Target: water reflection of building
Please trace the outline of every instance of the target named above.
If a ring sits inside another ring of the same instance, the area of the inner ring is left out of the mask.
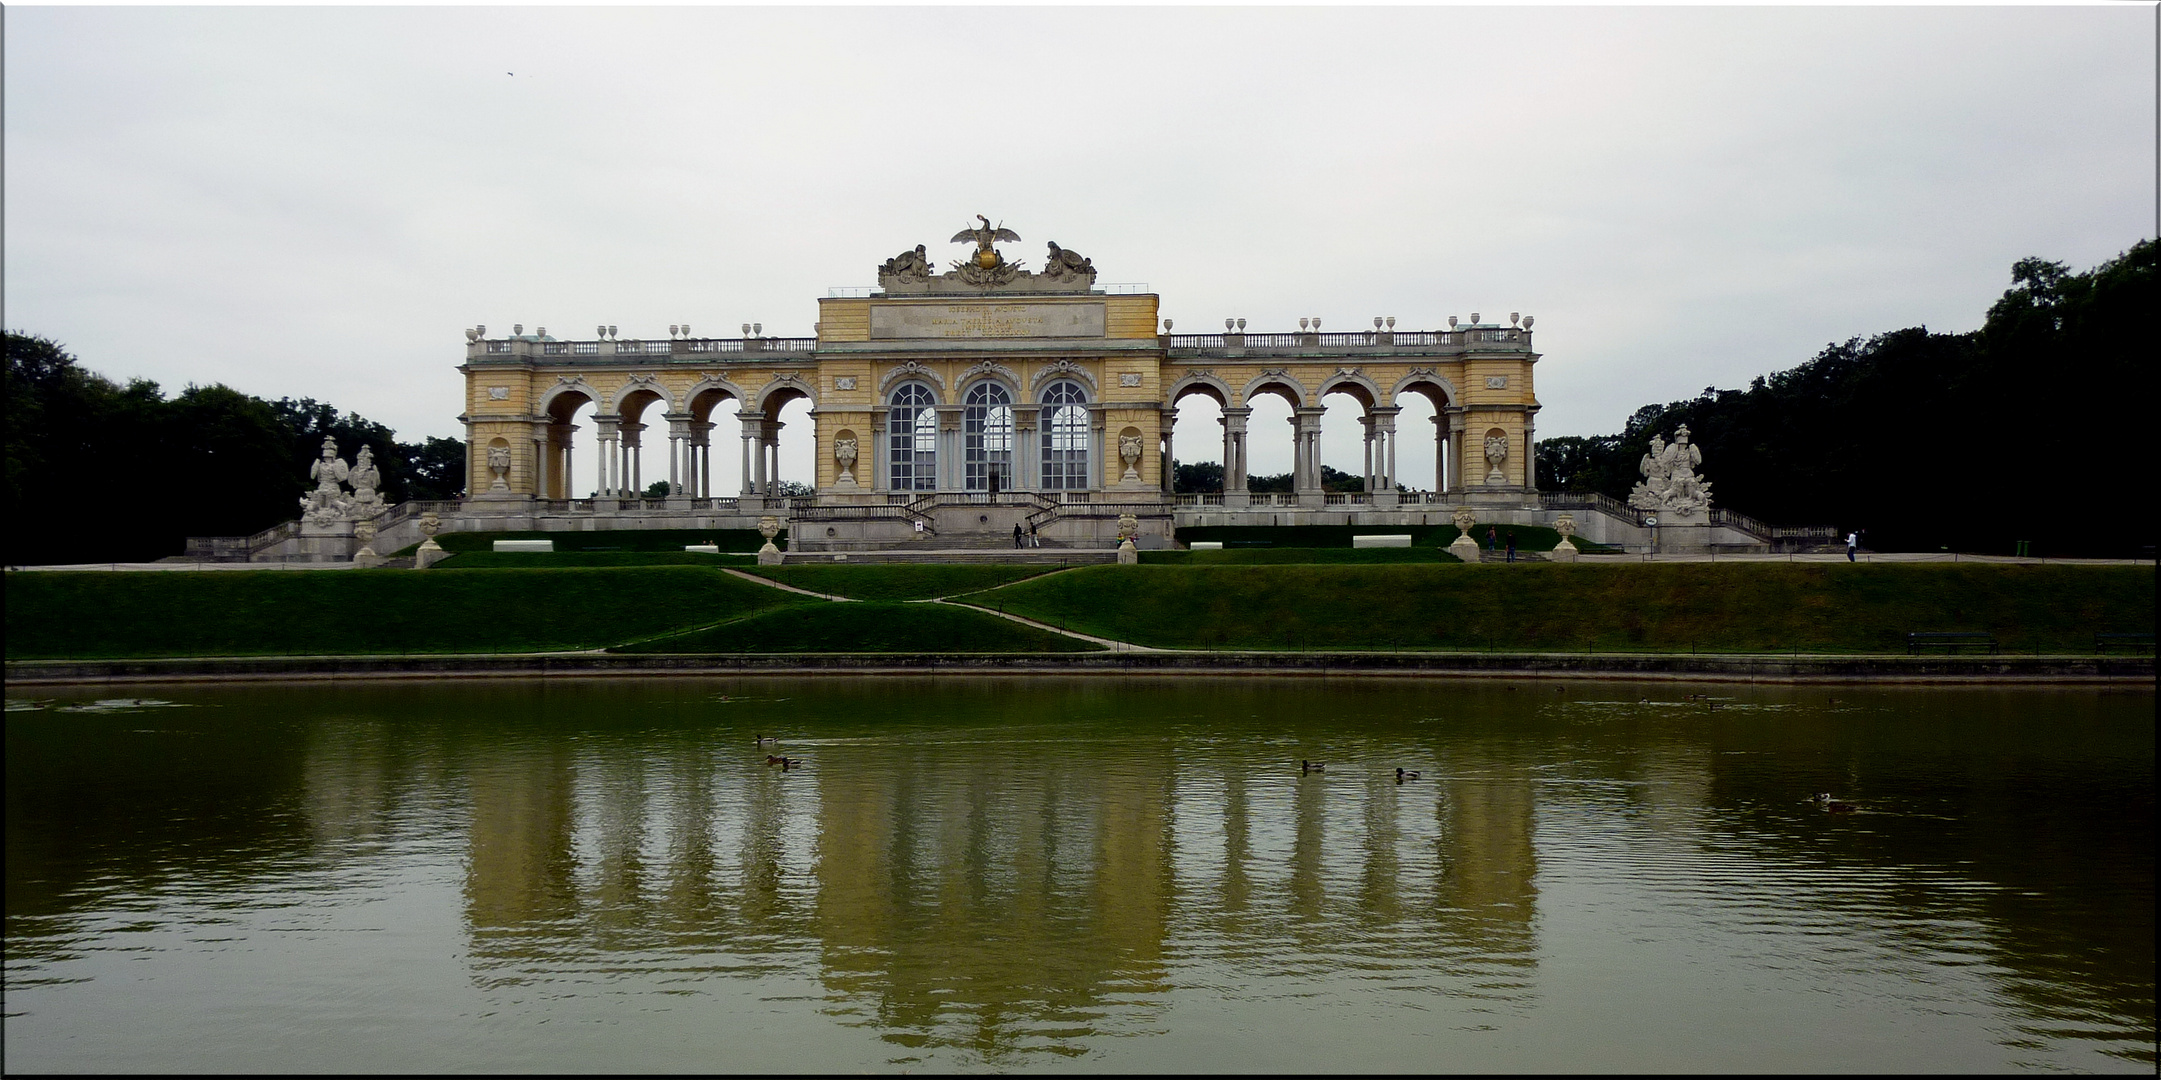
[[[813,957],[835,1018],[869,1026],[896,1046],[955,1049],[994,1058],[1064,1048],[1085,1034],[1149,1027],[1171,982],[1167,943],[1183,924],[1216,934],[1224,964],[1360,965],[1461,977],[1481,994],[1511,996],[1521,983],[1505,969],[1531,964],[1536,897],[1532,786],[1516,763],[1459,761],[1456,778],[1398,786],[1388,772],[1343,772],[1309,785],[1241,770],[1191,772],[1154,758],[1142,763],[1023,747],[1004,757],[975,748],[966,768],[946,768],[936,753],[885,743],[855,759],[830,749],[810,772],[785,773],[746,761],[721,763],[690,743],[635,760],[528,745],[477,754],[468,765],[472,818],[466,891],[473,964],[491,979],[545,977],[568,966],[668,961],[677,978],[792,971]],[[1217,831],[1221,851],[1181,852],[1172,835],[1176,829]]]
[[[1067,773],[1019,762],[983,763],[963,772],[938,772],[931,761],[901,762],[872,774],[822,778],[818,912],[826,984],[836,994],[835,1011],[845,1015],[859,1002],[870,1002],[869,1021],[903,1046],[952,1045],[995,1056],[1041,1046],[1049,1028],[1100,1022],[1106,995],[1160,986],[1170,884],[1165,826],[1171,780],[1164,772]]]
[[[467,778],[472,796],[466,893],[468,923],[476,930],[552,921],[569,915],[578,908],[574,885],[575,864],[571,847],[574,776],[567,748],[554,744],[520,746],[482,754],[470,764]]]

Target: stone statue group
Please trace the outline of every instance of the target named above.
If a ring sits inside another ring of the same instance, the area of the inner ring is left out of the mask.
[[[386,506],[378,490],[381,472],[373,461],[371,448],[363,446],[350,466],[339,457],[335,438],[325,436],[319,460],[310,464],[309,477],[316,485],[313,491],[299,498],[302,520],[309,525],[322,526],[338,522],[363,520],[377,516]],[[349,495],[342,488],[346,483],[353,489]]]
[[[1688,427],[1683,425],[1676,429],[1673,443],[1669,444],[1660,436],[1653,434],[1648,452],[1640,461],[1639,470],[1646,479],[1636,484],[1628,500],[1631,506],[1642,510],[1680,515],[1691,515],[1706,512],[1711,498],[1710,484],[1695,471],[1704,462],[1700,448],[1692,444]]]

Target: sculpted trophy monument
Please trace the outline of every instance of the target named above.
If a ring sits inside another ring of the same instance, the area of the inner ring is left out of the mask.
[[[1658,435],[1652,435],[1649,452],[1639,461],[1639,471],[1646,478],[1635,486],[1627,502],[1635,508],[1659,514],[1662,521],[1706,516],[1710,501],[1710,484],[1695,471],[1703,462],[1702,450],[1690,442],[1690,432],[1685,424],[1676,429],[1674,443],[1668,444]]]
[[[314,490],[300,499],[301,514],[304,525],[325,528],[350,519],[351,500],[344,494],[341,485],[352,473],[346,462],[337,456],[337,446],[334,437],[325,436],[318,461],[311,463],[308,477],[316,482]]]
[[[350,483],[353,489],[352,512],[355,517],[368,517],[380,512],[386,507],[377,489],[380,481],[380,471],[373,461],[371,448],[364,445],[358,452],[349,472]]]
[[[1639,461],[1639,470],[1645,478],[1631,492],[1628,505],[1656,516],[1656,548],[1663,552],[1699,552],[1707,549],[1710,531],[1709,508],[1712,486],[1695,471],[1703,462],[1702,450],[1691,443],[1689,429],[1684,424],[1676,429],[1672,444],[1654,434],[1647,454]]]
[[[1000,223],[994,225],[986,215],[977,214],[978,225],[962,229],[951,237],[951,243],[973,244],[976,249],[965,258],[952,262],[950,271],[936,274],[924,244],[886,260],[878,269],[878,286],[889,295],[1012,293],[1087,293],[1097,278],[1091,259],[1051,241],[1044,270],[1040,273],[1024,270],[1022,261],[1006,259],[996,246],[1000,242],[1021,243],[1021,235]]]

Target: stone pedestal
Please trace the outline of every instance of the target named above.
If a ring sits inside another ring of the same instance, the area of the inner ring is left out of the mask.
[[[431,537],[422,543],[415,551],[415,561],[414,565],[416,569],[426,569],[446,558],[451,554],[444,549]]]
[[[1448,551],[1462,561],[1468,563],[1476,563],[1481,561],[1481,550],[1479,545],[1468,533],[1460,535],[1448,546]]]
[[[759,550],[756,555],[757,564],[761,566],[778,566],[783,564],[783,554],[772,541],[768,539]]]
[[[1656,514],[1657,522],[1654,531],[1654,550],[1660,554],[1695,555],[1709,553],[1713,530],[1704,511],[1683,514],[1667,511]]]
[[[1551,551],[1548,556],[1549,560],[1555,562],[1576,562],[1579,555],[1579,550],[1569,539],[1563,538]]]
[[[1117,561],[1119,565],[1136,565],[1138,561],[1138,556],[1135,544],[1131,537],[1126,537],[1119,545],[1117,549]]]

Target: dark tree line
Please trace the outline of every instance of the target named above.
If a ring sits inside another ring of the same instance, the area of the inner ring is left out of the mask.
[[[38,336],[6,333],[6,560],[9,564],[148,560],[181,553],[187,535],[247,535],[295,517],[310,463],[317,458],[324,435],[334,436],[347,460],[369,445],[383,474],[382,492],[387,501],[454,497],[463,489],[464,445],[446,437],[402,444],[382,425],[309,399],[268,401],[220,385],[190,386],[169,399],[155,382],[136,379],[123,386],[85,369],[60,344]]]
[[[1861,530],[1881,550],[1953,550],[2010,553],[2015,540],[2031,540],[2035,554],[2132,554],[2155,544],[2155,515],[2149,495],[2156,356],[2157,245],[2150,239],[2085,274],[2033,257],[2012,266],[2013,286],[1989,310],[1980,331],[1943,335],[1915,327],[1832,345],[1799,367],[1756,379],[1744,391],[1709,388],[1692,400],[1643,407],[1615,435],[1543,439],[1536,454],[1539,485],[1544,490],[1628,495],[1650,438],[1685,423],[1704,452],[1715,504],[1782,525],[1826,524]]]
[[[1176,463],[1173,479],[1175,493],[1221,493],[1224,489],[1224,471],[1221,463],[1214,462]],[[1364,492],[1365,477],[1342,472],[1324,463],[1321,468],[1323,490],[1330,493]],[[1294,478],[1290,472],[1263,476],[1248,475],[1247,490],[1253,493],[1292,493]]]

